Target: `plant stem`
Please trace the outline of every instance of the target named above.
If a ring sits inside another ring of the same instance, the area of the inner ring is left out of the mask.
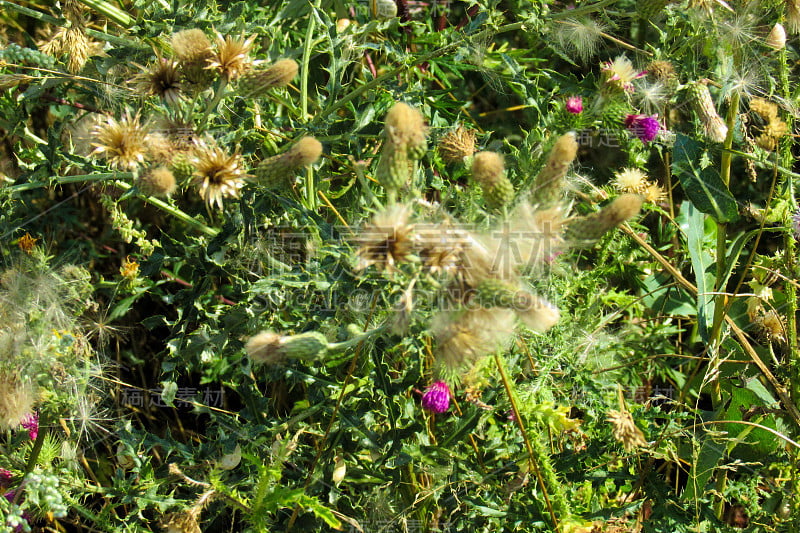
[[[301,115],[303,121],[308,120],[308,82],[310,67],[310,63],[313,41],[313,37],[316,25],[316,12],[320,7],[320,0],[315,0],[309,20],[303,51],[301,79],[300,83]],[[315,188],[313,168],[310,164],[306,170],[305,193],[305,200],[306,208],[312,211],[317,210],[318,204]]]
[[[329,343],[327,347],[328,351],[336,352],[345,350],[353,346],[355,346],[371,337],[380,333],[386,330],[388,326],[386,323],[371,330],[362,333],[348,340],[336,343]]]
[[[203,117],[199,122],[197,128],[199,132],[204,131],[208,121],[208,119],[212,111],[216,109],[227,87],[228,81],[224,76],[220,76],[216,89],[215,89],[213,98],[207,104]]]
[[[528,435],[517,404],[513,384],[509,379],[502,360],[500,354],[495,352],[495,361],[512,408],[516,422],[523,438],[528,454],[530,468],[534,471],[544,498],[546,507],[550,515],[556,530],[559,530],[559,516],[565,518],[571,515],[567,501],[563,493],[561,486],[558,482],[549,457],[543,445],[539,439],[532,440]]]

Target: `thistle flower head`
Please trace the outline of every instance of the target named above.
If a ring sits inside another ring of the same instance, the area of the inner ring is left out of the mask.
[[[20,422],[21,427],[29,432],[29,438],[34,441],[37,439],[39,430],[39,413],[34,411],[25,415]]]
[[[582,97],[578,96],[572,96],[567,99],[565,106],[566,111],[572,114],[580,114],[583,110],[583,102]]]
[[[206,146],[195,151],[193,163],[195,168],[194,181],[200,195],[207,204],[212,207],[216,204],[221,209],[223,196],[238,197],[239,191],[244,184],[245,173],[239,152],[230,155],[217,146]]]
[[[558,203],[563,196],[565,183],[564,178],[578,151],[578,145],[575,132],[568,132],[558,138],[548,156],[544,166],[536,177],[531,188],[531,202],[544,207],[548,207]]]
[[[170,196],[177,189],[177,184],[173,172],[168,168],[164,166],[160,166],[151,169],[139,178],[139,187],[145,194],[160,197]]]
[[[242,75],[239,80],[239,91],[241,96],[248,98],[255,98],[267,95],[269,90],[276,88],[287,86],[297,75],[299,68],[297,62],[291,59],[281,59],[266,69],[264,70],[249,70]]]
[[[649,184],[647,177],[641,170],[632,168],[625,168],[615,174],[615,178],[613,184],[615,188],[621,192],[630,193],[643,193],[647,188]]]
[[[661,126],[656,115],[650,116],[640,115],[627,115],[624,122],[627,129],[643,142],[647,143],[655,139],[657,136]]]
[[[422,396],[422,407],[425,409],[435,413],[445,413],[449,408],[451,391],[446,382],[439,380],[430,385]]]
[[[476,136],[474,130],[464,128],[463,125],[459,125],[455,130],[451,130],[440,139],[438,146],[438,150],[445,162],[452,163],[462,162],[466,157],[470,157],[475,153]]]
[[[134,82],[137,89],[148,95],[160,97],[168,105],[173,105],[180,99],[181,85],[180,81],[182,76],[180,71],[178,63],[172,60],[163,58],[158,58],[156,62],[134,78]]]
[[[382,212],[375,215],[370,222],[361,229],[355,240],[359,247],[356,252],[357,262],[355,267],[356,271],[362,270],[373,264],[383,271],[392,273],[399,264],[410,260],[414,245],[413,225],[409,221],[411,213],[411,207],[397,204],[389,207]]]
[[[503,179],[505,172],[505,165],[502,155],[495,152],[485,151],[475,154],[472,165],[471,172],[474,180],[483,187],[492,185]]]
[[[32,412],[34,403],[36,399],[34,390],[31,384],[7,370],[0,370],[0,429],[15,429],[22,423],[26,416]]]
[[[144,161],[147,148],[147,131],[141,124],[138,115],[132,116],[125,114],[119,121],[112,117],[108,118],[95,127],[92,134],[95,140],[91,145],[95,147],[92,154],[97,154],[108,161],[109,165],[119,169],[133,169]]]
[[[255,172],[256,181],[267,188],[273,190],[277,190],[290,186],[290,181],[298,170],[317,161],[321,155],[323,148],[321,143],[313,137],[307,136],[297,141],[290,149],[283,153],[266,159],[260,162]]]
[[[293,359],[312,360],[317,359],[327,351],[328,343],[326,337],[319,332],[309,332],[296,335],[284,336],[268,330],[260,333],[250,338],[245,346],[245,350],[252,361],[259,364],[276,364],[286,359]]]
[[[218,31],[216,34],[216,50],[211,58],[209,59],[207,68],[217,70],[226,80],[231,81],[236,79],[251,68],[252,60],[249,54],[255,39],[255,35],[246,39],[242,36],[237,38],[230,36],[223,37]]]
[[[601,67],[606,84],[611,88],[620,90],[626,92],[633,92],[634,88],[633,81],[646,75],[646,71],[639,71],[634,68],[630,60],[623,55],[616,57],[613,61],[604,62]]]
[[[656,204],[663,200],[666,195],[665,191],[658,184],[654,183],[648,183],[646,189],[641,193],[645,201],[654,204]]]
[[[648,74],[653,76],[657,80],[667,86],[671,86],[675,82],[677,82],[678,75],[674,66],[671,62],[664,60],[655,60],[647,65],[647,69]]]
[[[174,55],[184,64],[202,63],[212,57],[212,44],[202,30],[195,28],[176,32],[171,37],[171,43]]]
[[[765,40],[765,44],[769,47],[775,50],[782,50],[786,45],[786,32],[782,24],[776,23],[773,27]]]
[[[406,151],[414,159],[419,159],[424,151],[427,131],[423,116],[416,108],[398,101],[387,113],[385,123],[385,131],[390,150]]]
[[[450,312],[444,311],[433,318],[432,329],[437,348],[437,356],[443,363],[452,368],[458,368],[476,361],[505,346],[513,335],[515,320],[514,311],[509,309],[479,307]]]
[[[607,420],[612,424],[612,434],[615,440],[621,443],[625,451],[628,452],[638,447],[642,447],[648,445],[641,430],[635,424],[629,411],[626,409],[622,411],[612,410],[609,411]]]

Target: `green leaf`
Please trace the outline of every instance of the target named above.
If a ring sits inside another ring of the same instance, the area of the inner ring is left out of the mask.
[[[723,182],[715,169],[711,167],[701,168],[698,162],[702,154],[700,145],[685,135],[678,134],[674,147],[674,160],[672,166],[672,170],[679,179],[687,195],[696,208],[702,212],[711,215],[716,221],[723,223],[736,221],[739,217],[737,203],[727,186]]]
[[[178,390],[178,384],[172,381],[162,381],[161,384],[162,388],[161,397],[167,406],[174,407],[173,404]]]
[[[681,208],[682,228],[686,235],[689,253],[693,269],[695,273],[695,282],[697,289],[697,312],[699,333],[704,341],[709,341],[710,326],[714,313],[714,298],[713,294],[716,274],[713,259],[708,251],[704,249],[705,229],[705,216],[697,210],[692,203],[684,203]]]

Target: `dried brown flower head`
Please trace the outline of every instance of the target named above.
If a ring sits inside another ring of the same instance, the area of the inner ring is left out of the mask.
[[[180,99],[181,85],[180,81],[182,76],[178,63],[170,59],[158,58],[156,62],[150,66],[134,78],[136,88],[145,94],[160,97],[167,105],[173,105]]]
[[[17,244],[20,250],[30,255],[38,239],[33,237],[27,232],[18,240]]]
[[[371,265],[376,265],[380,270],[391,273],[396,269],[399,264],[411,260],[414,247],[414,227],[410,222],[411,210],[409,206],[396,204],[375,215],[369,223],[360,229],[355,241],[358,246],[356,253],[357,260],[355,270],[360,271]]]
[[[145,194],[155,196],[162,197],[171,195],[177,188],[176,180],[172,171],[168,168],[164,166],[160,166],[151,169],[139,178],[139,187]]]
[[[251,68],[252,60],[249,54],[256,36],[252,36],[246,39],[242,36],[237,38],[229,36],[223,37],[218,31],[216,34],[216,50],[211,58],[209,59],[207,68],[217,70],[228,81],[232,81],[238,78]]]
[[[622,444],[625,451],[628,452],[638,447],[643,447],[648,445],[641,430],[636,426],[630,413],[627,409],[618,411],[616,410],[609,410],[607,419],[612,425],[612,434],[615,439]]]
[[[510,340],[513,334],[515,322],[514,311],[509,309],[476,307],[455,311],[443,311],[434,317],[431,328],[437,348],[437,358],[452,369],[467,365],[504,347]]]
[[[109,165],[119,169],[132,169],[144,162],[147,145],[148,132],[141,124],[138,115],[132,116],[126,114],[118,121],[111,116],[96,126],[92,134],[95,140],[91,145],[95,147],[92,154],[97,154],[108,161]]]
[[[440,139],[438,146],[439,153],[445,162],[452,163],[462,162],[465,158],[470,157],[475,153],[476,135],[475,130],[467,129],[462,126],[464,125],[459,125],[456,129],[449,132]]]
[[[222,209],[222,200],[224,196],[238,197],[239,191],[244,184],[245,173],[239,152],[230,155],[217,146],[203,146],[194,151],[193,163],[195,168],[194,175],[194,183],[198,188],[198,192],[207,204],[212,207],[216,204],[218,208]]]
[[[180,62],[185,64],[202,63],[211,58],[213,54],[211,43],[203,31],[196,28],[181,31],[174,33],[171,37],[171,43],[173,52]]]

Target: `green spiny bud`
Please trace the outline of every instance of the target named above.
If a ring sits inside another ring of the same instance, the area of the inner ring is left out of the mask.
[[[257,182],[268,189],[275,190],[289,186],[295,173],[300,169],[317,161],[322,153],[322,144],[314,138],[309,136],[301,138],[293,147],[283,153],[264,160],[259,164],[255,172]]]
[[[701,81],[688,84],[686,88],[688,100],[697,114],[704,128],[706,136],[714,142],[723,142],[727,136],[728,130],[727,126],[718,113],[706,83]]]
[[[610,129],[620,129],[624,128],[624,123],[626,118],[632,111],[630,106],[626,101],[620,100],[612,100],[604,106],[601,116],[601,120],[604,127]]]
[[[387,143],[384,147],[380,157],[376,171],[376,180],[389,191],[397,191],[407,184],[410,180],[412,173],[413,163],[409,158],[405,150],[396,149],[391,145]]]
[[[567,227],[566,237],[575,247],[582,248],[589,247],[596,243],[604,234],[639,213],[643,201],[642,197],[636,194],[623,194],[598,212],[575,220]]]
[[[531,204],[547,207],[558,203],[563,195],[565,184],[564,178],[577,153],[578,146],[574,132],[569,132],[558,139],[549,153],[546,163],[533,182],[531,193]]]
[[[195,168],[190,159],[187,155],[182,154],[174,157],[171,162],[170,168],[177,182],[181,184],[188,182],[192,178],[195,171]]]
[[[240,77],[238,84],[239,93],[242,97],[249,98],[254,98],[265,96],[270,89],[287,86],[296,76],[299,69],[297,62],[291,59],[284,59],[278,61],[265,70],[252,70],[245,73]]]
[[[328,343],[326,337],[318,332],[311,332],[290,336],[283,336],[271,331],[264,331],[249,339],[245,346],[246,353],[255,363],[266,364],[275,364],[287,359],[314,360],[323,355],[327,349]]]
[[[492,210],[496,210],[508,205],[513,201],[515,194],[513,185],[506,176],[504,162],[502,156],[494,152],[480,152],[474,156],[472,166],[472,177],[480,186],[488,208]]]
[[[283,338],[283,344],[282,349],[285,357],[292,359],[313,360],[322,356],[327,349],[328,343],[327,338],[322,334],[318,332],[309,332],[301,334]]]

